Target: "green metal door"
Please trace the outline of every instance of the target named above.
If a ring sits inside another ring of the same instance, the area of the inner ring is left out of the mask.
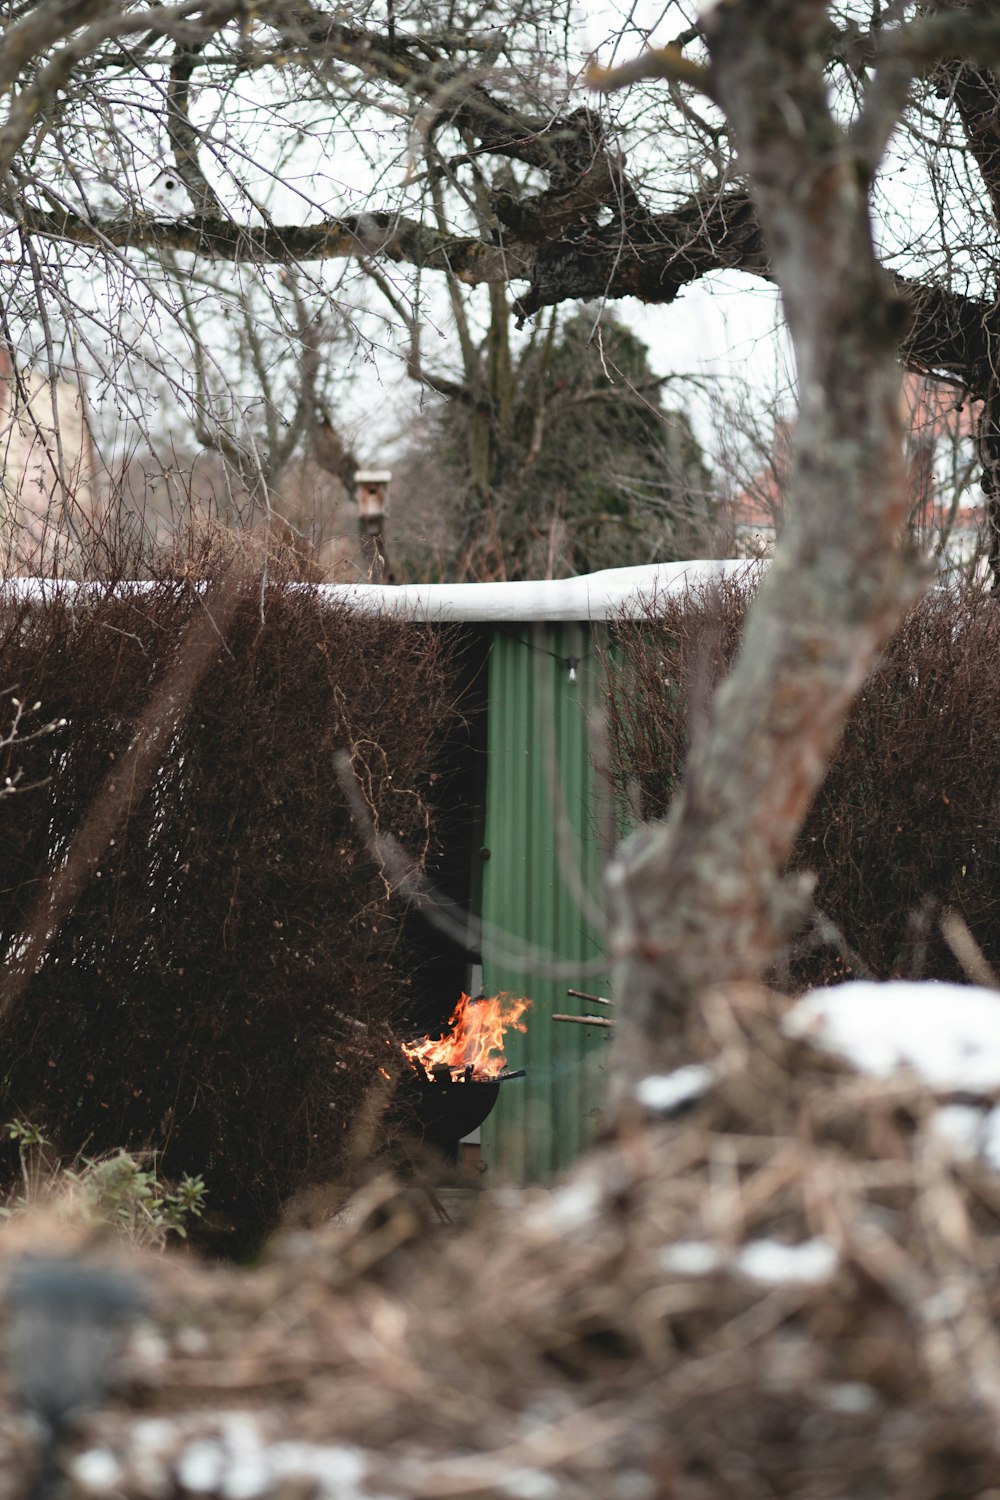
[[[566,996],[568,986],[606,995],[601,924],[602,817],[592,764],[588,717],[604,687],[591,626],[568,624],[498,628],[491,647],[488,684],[488,743],[482,903],[484,991],[527,995],[533,1000],[525,1036],[510,1035],[508,1065],[527,1068],[527,1078],[503,1085],[497,1106],[482,1130],[482,1160],[491,1181],[543,1181],[571,1161],[593,1139],[600,1122],[609,1034],[606,1029],[552,1021],[553,1014],[601,1010]],[[521,973],[511,956],[539,953],[542,962]],[[555,963],[562,967],[558,977],[545,969]]]

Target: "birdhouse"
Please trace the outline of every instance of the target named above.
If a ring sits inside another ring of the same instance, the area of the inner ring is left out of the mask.
[[[362,530],[373,534],[381,532],[388,501],[388,490],[392,475],[389,469],[357,470],[354,480],[360,521]]]

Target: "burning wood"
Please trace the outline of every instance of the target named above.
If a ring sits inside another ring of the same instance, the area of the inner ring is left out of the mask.
[[[421,1075],[431,1082],[486,1081],[495,1079],[508,1068],[503,1047],[504,1036],[508,1030],[526,1032],[526,1023],[521,1019],[532,1003],[524,998],[515,998],[505,994],[474,999],[463,993],[449,1020],[447,1029],[441,1038],[427,1037],[414,1043],[402,1043],[402,1050]]]

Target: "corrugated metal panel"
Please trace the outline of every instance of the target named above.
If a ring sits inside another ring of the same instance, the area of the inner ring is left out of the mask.
[[[551,1021],[553,1013],[582,1013],[587,1008],[565,994],[568,986],[607,994],[605,975],[586,971],[588,962],[603,961],[603,934],[589,919],[572,887],[579,882],[597,912],[601,906],[601,857],[587,721],[588,710],[600,688],[601,666],[594,653],[594,627],[571,624],[524,626],[496,631],[489,661],[488,743],[485,844],[490,853],[483,872],[484,990],[527,994],[533,1001],[526,1035],[513,1037],[507,1053],[510,1066],[527,1068],[527,1078],[503,1086],[497,1106],[482,1130],[482,1159],[492,1180],[543,1181],[574,1158],[593,1137],[599,1123],[609,1031]],[[509,960],[509,950],[523,951],[527,946],[568,967],[567,977],[518,972]],[[558,848],[560,823],[569,849]],[[576,660],[575,681],[571,681],[570,662]]]

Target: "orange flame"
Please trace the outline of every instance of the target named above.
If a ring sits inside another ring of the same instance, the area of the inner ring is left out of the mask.
[[[463,993],[449,1020],[445,1035],[438,1039],[427,1038],[412,1044],[402,1044],[403,1053],[432,1080],[435,1068],[445,1067],[460,1073],[470,1068],[478,1079],[494,1078],[507,1067],[502,1043],[505,1033],[511,1029],[524,1033],[527,1028],[521,1018],[531,1005],[530,1000],[502,994],[473,1001]]]

